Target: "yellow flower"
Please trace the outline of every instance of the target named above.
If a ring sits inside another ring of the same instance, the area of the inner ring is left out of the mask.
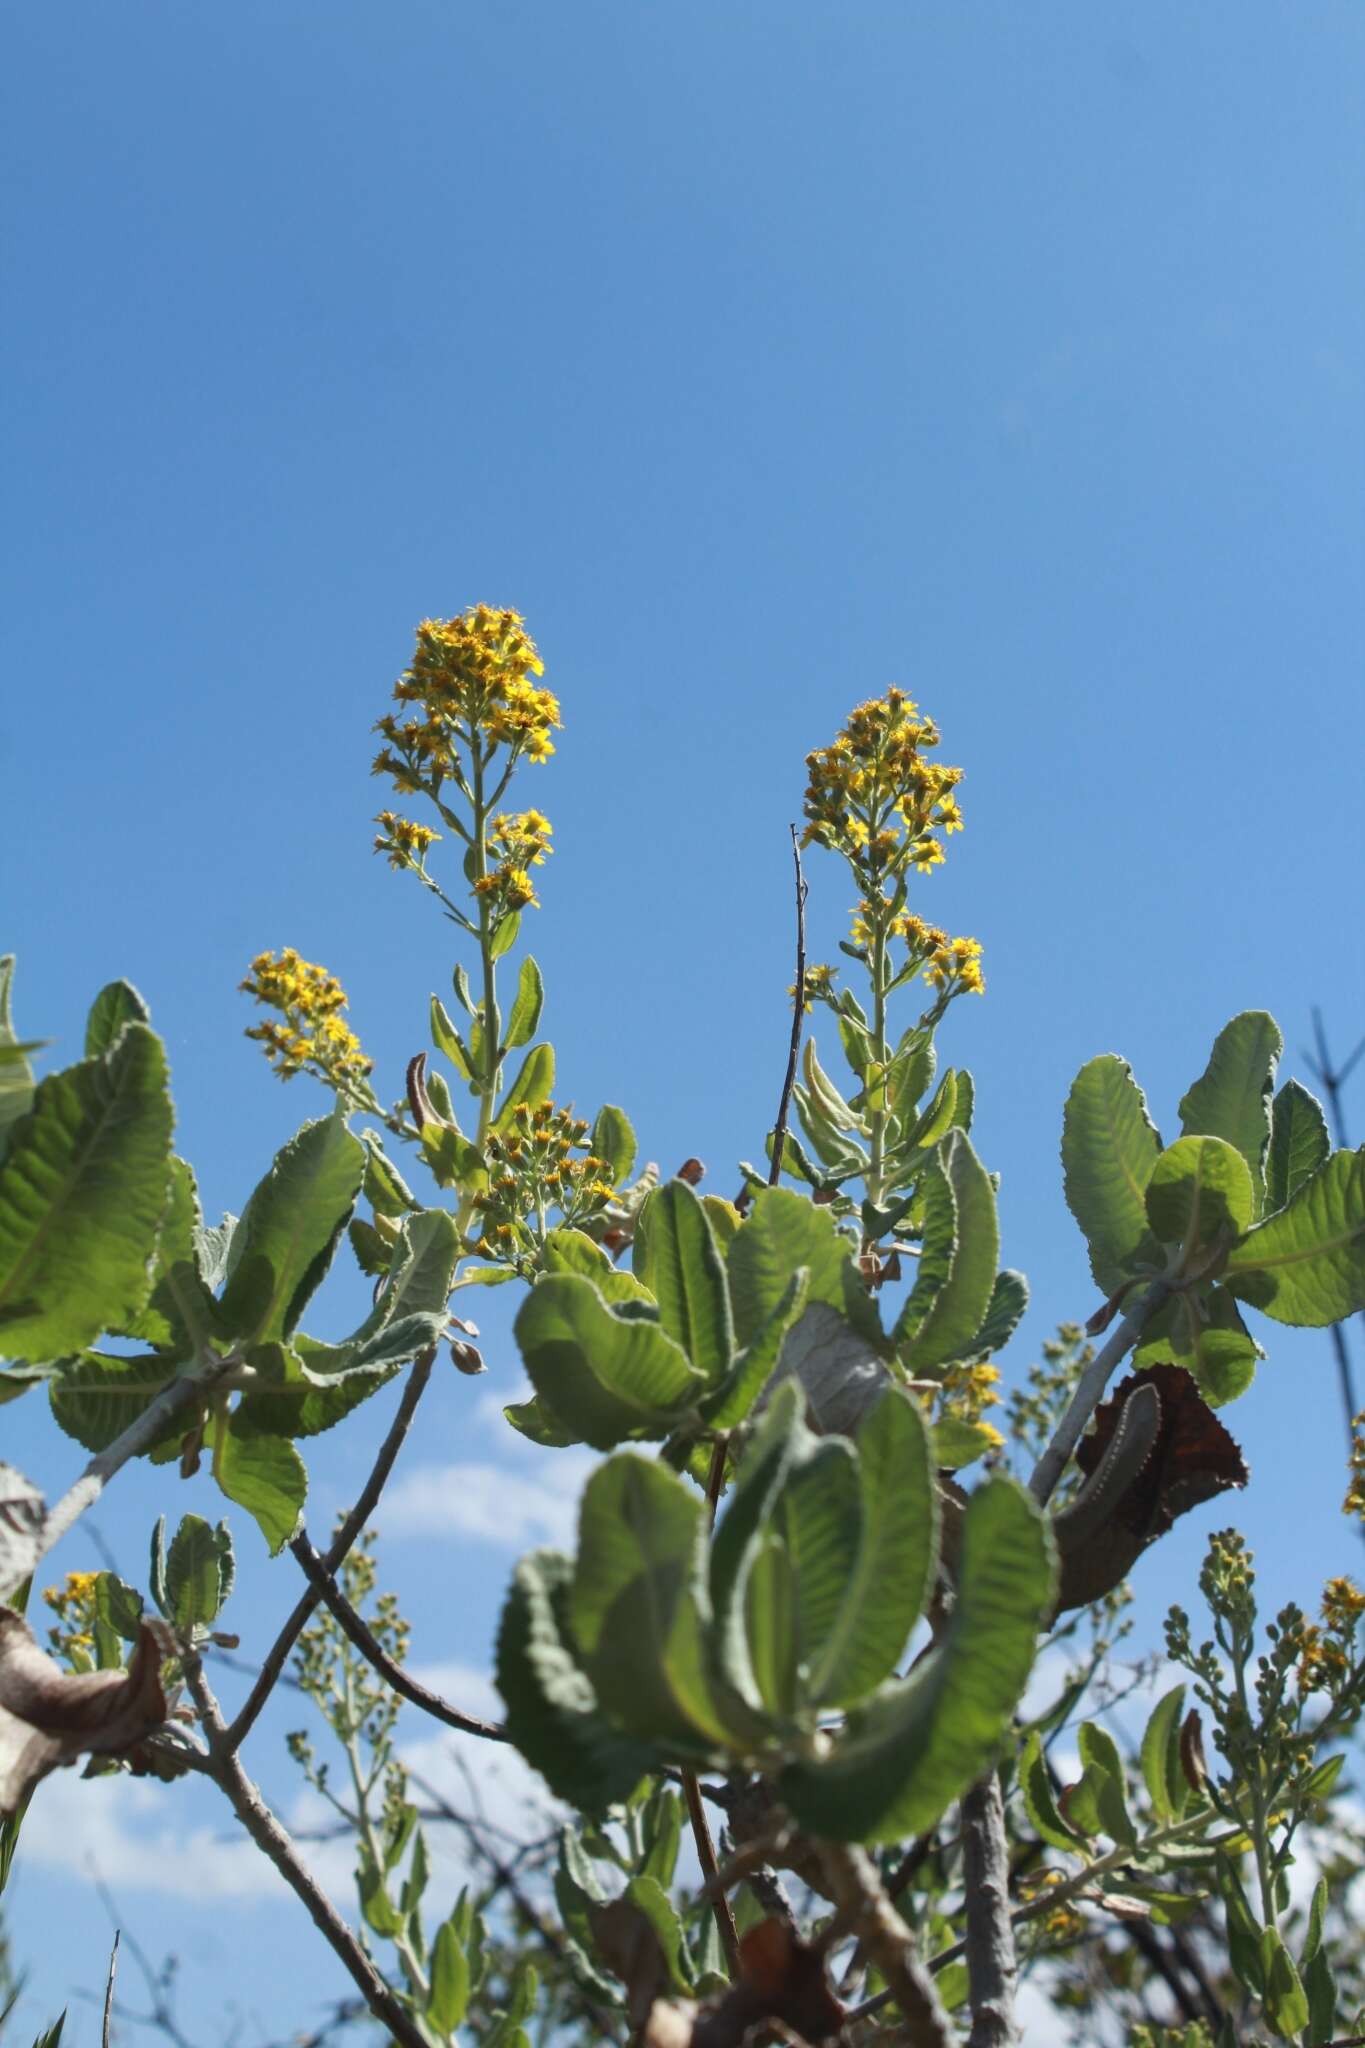
[[[390,865],[396,868],[411,867],[421,868],[431,845],[441,837],[434,829],[406,819],[386,810],[378,814],[375,821],[382,829],[374,842],[374,851],[388,853]]]
[[[372,1071],[373,1062],[363,1055],[358,1037],[339,1017],[348,1002],[342,984],[323,967],[303,960],[293,948],[285,948],[278,957],[268,951],[257,955],[241,988],[263,1005],[281,1012],[285,1023],[268,1022],[248,1028],[246,1035],[260,1043],[283,1080],[309,1067],[342,1093],[351,1093]]]
[[[401,720],[388,713],[376,727],[388,743],[375,758],[374,772],[389,775],[400,791],[435,790],[448,778],[462,779],[464,755],[478,747],[485,755],[499,744],[534,761],[544,761],[554,750],[549,734],[560,722],[558,699],[531,679],[544,675],[544,664],[519,612],[480,604],[452,619],[426,619],[418,626],[413,660],[393,688],[397,704],[414,706],[422,715]]]
[[[1324,1587],[1321,1606],[1322,1617],[1333,1632],[1344,1635],[1353,1635],[1359,1619],[1365,1612],[1365,1595],[1348,1576],[1331,1578]]]

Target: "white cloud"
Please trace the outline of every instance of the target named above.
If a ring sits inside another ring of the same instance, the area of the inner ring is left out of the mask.
[[[283,1894],[283,1881],[246,1835],[225,1837],[221,1828],[207,1822],[184,1828],[184,1802],[164,1786],[117,1775],[86,1782],[73,1771],[60,1771],[40,1785],[24,1823],[19,1853],[23,1863],[63,1872],[87,1882],[104,1881],[121,1893],[140,1891],[200,1899],[247,1900]],[[222,1820],[230,1827],[231,1818],[225,1806]]]
[[[543,1542],[568,1551],[575,1547],[578,1502],[587,1477],[597,1461],[589,1451],[541,1451],[534,1478],[506,1465],[482,1461],[420,1466],[400,1477],[386,1494],[383,1519],[386,1535],[464,1535],[517,1551]]]

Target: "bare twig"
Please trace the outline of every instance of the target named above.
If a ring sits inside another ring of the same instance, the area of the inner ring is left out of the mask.
[[[355,1504],[320,1562],[330,1578],[335,1574],[370,1517],[386,1483],[432,1372],[436,1353],[434,1347],[419,1356],[409,1372],[400,1403],[369,1476]],[[230,1751],[237,1750],[262,1710],[300,1634],[324,1596],[310,1582],[267,1654],[250,1694],[227,1731],[226,1742]]]
[[[342,1592],[306,1534],[302,1532],[291,1541],[289,1549],[349,1640],[392,1690],[425,1713],[452,1729],[498,1742],[510,1740],[504,1726],[466,1714],[412,1678],[383,1648],[365,1621]]]
[[[1014,2048],[1019,2039],[1014,2010],[1017,1979],[1017,1967],[1008,1896],[1009,1868],[1003,1801],[998,1773],[992,1768],[963,1796],[962,1807],[967,1962],[972,2023],[968,2048]]]
[[[105,1995],[102,2022],[102,2048],[110,2048],[115,1983],[120,1937],[120,1930],[116,1929],[111,1951]]]
[[[719,1867],[696,1771],[683,1769],[682,1784],[699,1861],[728,1968],[733,1979],[738,1974],[740,1957],[738,1929],[724,1887],[718,1885]]]
[[[197,1657],[186,1654],[183,1665],[186,1681],[194,1698],[208,1747],[208,1773],[226,1796],[241,1824],[299,1899],[360,1992],[370,2012],[386,2026],[399,2048],[430,2048],[424,2032],[380,1974],[354,1934],[305,1867],[289,1837],[242,1766],[216,1700]]]
[[[803,876],[799,838],[794,822],[790,827],[795,876],[797,938],[793,1020],[788,1058],[773,1135],[769,1179],[769,1185],[777,1185],[780,1178],[790,1104],[795,1081],[804,1018],[806,961],[805,912],[807,885]]]
[[[860,1847],[821,1841],[815,1845],[824,1873],[844,1920],[879,1967],[888,1984],[886,1999],[897,2003],[907,2022],[906,2038],[910,2048],[956,2048],[957,2033],[936,1992],[929,1971],[916,1954],[914,1934],[884,1892],[873,1860]]]
[[[47,1555],[98,1498],[108,1482],[126,1463],[152,1445],[171,1418],[238,1361],[216,1357],[210,1366],[196,1369],[165,1386],[149,1405],[111,1444],[91,1457],[80,1476],[54,1506],[44,1522],[36,1562]]]

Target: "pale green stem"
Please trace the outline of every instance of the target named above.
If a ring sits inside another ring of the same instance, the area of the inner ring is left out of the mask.
[[[356,1820],[363,1845],[370,1858],[380,1885],[387,1888],[383,1846],[376,1832],[369,1808],[369,1799],[374,1779],[367,1780],[361,1763],[356,1735],[357,1723],[353,1676],[348,1657],[345,1666],[343,1707],[346,1717],[346,1732],[342,1744],[350,1772],[356,1803]],[[410,1991],[425,2005],[429,1991],[429,1982],[404,1927],[390,1937],[402,1963]]]

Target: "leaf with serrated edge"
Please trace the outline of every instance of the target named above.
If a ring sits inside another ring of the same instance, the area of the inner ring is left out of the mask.
[[[941,1142],[938,1155],[953,1190],[956,1214],[955,1243],[949,1272],[911,1341],[901,1351],[902,1360],[912,1375],[951,1360],[979,1327],[991,1300],[999,1252],[999,1233],[994,1188],[964,1132],[954,1129]]]
[[[734,1346],[725,1267],[700,1200],[688,1184],[675,1178],[655,1193],[650,1208],[651,1284],[658,1302],[661,1327],[678,1342],[709,1387],[718,1386],[730,1368]]]
[[[856,1440],[861,1516],[856,1562],[844,1585],[839,1613],[809,1676],[811,1698],[821,1706],[849,1706],[869,1693],[893,1671],[922,1607],[937,1553],[937,1502],[925,1425],[912,1401],[898,1390],[888,1388],[859,1429]]]
[[[220,1423],[212,1430],[213,1474],[226,1497],[246,1509],[255,1519],[273,1555],[277,1555],[298,1529],[307,1490],[307,1471],[291,1441],[274,1435],[251,1436],[242,1432],[234,1415],[224,1428]]]
[[[657,1750],[615,1729],[600,1711],[593,1687],[573,1652],[566,1614],[574,1567],[560,1554],[540,1549],[523,1558],[516,1568],[499,1625],[496,1654],[496,1681],[505,1704],[507,1733],[522,1756],[545,1778],[552,1792],[586,1814],[597,1814],[625,1799],[646,1772],[658,1767]]]
[[[1322,1104],[1297,1079],[1291,1079],[1280,1089],[1273,1102],[1270,1146],[1266,1164],[1266,1209],[1270,1214],[1284,1207],[1326,1160],[1332,1148]]]
[[[570,1626],[584,1667],[605,1712],[630,1733],[665,1744],[672,1751],[705,1753],[727,1742],[728,1730],[714,1703],[707,1672],[706,1639],[710,1618],[703,1571],[706,1549],[705,1508],[697,1492],[658,1461],[620,1451],[590,1477],[580,1505],[578,1551],[569,1609]]]
[[[892,1681],[852,1715],[824,1759],[789,1766],[777,1782],[779,1796],[802,1826],[832,1839],[877,1844],[925,1832],[991,1761],[1002,1742],[1032,1666],[1037,1630],[1053,1596],[1051,1545],[1036,1506],[1015,1482],[997,1476],[974,1493],[963,1517],[958,1599],[941,1644],[904,1680]]]
[[[29,1113],[14,1125],[0,1172],[0,1354],[37,1363],[79,1351],[105,1331],[130,1323],[147,1298],[151,1262],[165,1205],[172,1119],[163,1046],[148,1026],[131,1022],[112,1051],[51,1075],[37,1087]]]
[[[233,1236],[227,1284],[219,1306],[224,1331],[248,1343],[289,1336],[297,1326],[304,1307],[326,1272],[358,1197],[366,1161],[365,1148],[347,1129],[339,1113],[306,1124],[286,1143],[249,1199]]]
[[[552,1274],[539,1281],[521,1305],[513,1327],[534,1390],[581,1439],[596,1448],[609,1449],[631,1435],[662,1437],[694,1406],[705,1385],[680,1348],[658,1324],[616,1316],[587,1279],[575,1274]]]
[[[1088,1243],[1092,1273],[1105,1295],[1111,1294],[1140,1261],[1156,1261],[1156,1248],[1149,1229],[1143,1196],[1162,1144],[1149,1116],[1144,1096],[1126,1062],[1109,1053],[1094,1058],[1080,1070],[1069,1093],[1064,1114],[1062,1153],[1066,1200]]]
[[[1232,1019],[1216,1038],[1206,1070],[1181,1100],[1182,1135],[1210,1135],[1230,1143],[1245,1160],[1252,1178],[1256,1213],[1260,1213],[1264,1190],[1264,1167],[1271,1134],[1271,1101],[1276,1067],[1283,1048],[1283,1038],[1275,1021],[1267,1012],[1247,1011]]]
[[[1365,1150],[1337,1152],[1301,1186],[1287,1207],[1253,1228],[1228,1256],[1223,1276],[1227,1287],[1276,1321],[1303,1327],[1325,1327],[1365,1307]]]

